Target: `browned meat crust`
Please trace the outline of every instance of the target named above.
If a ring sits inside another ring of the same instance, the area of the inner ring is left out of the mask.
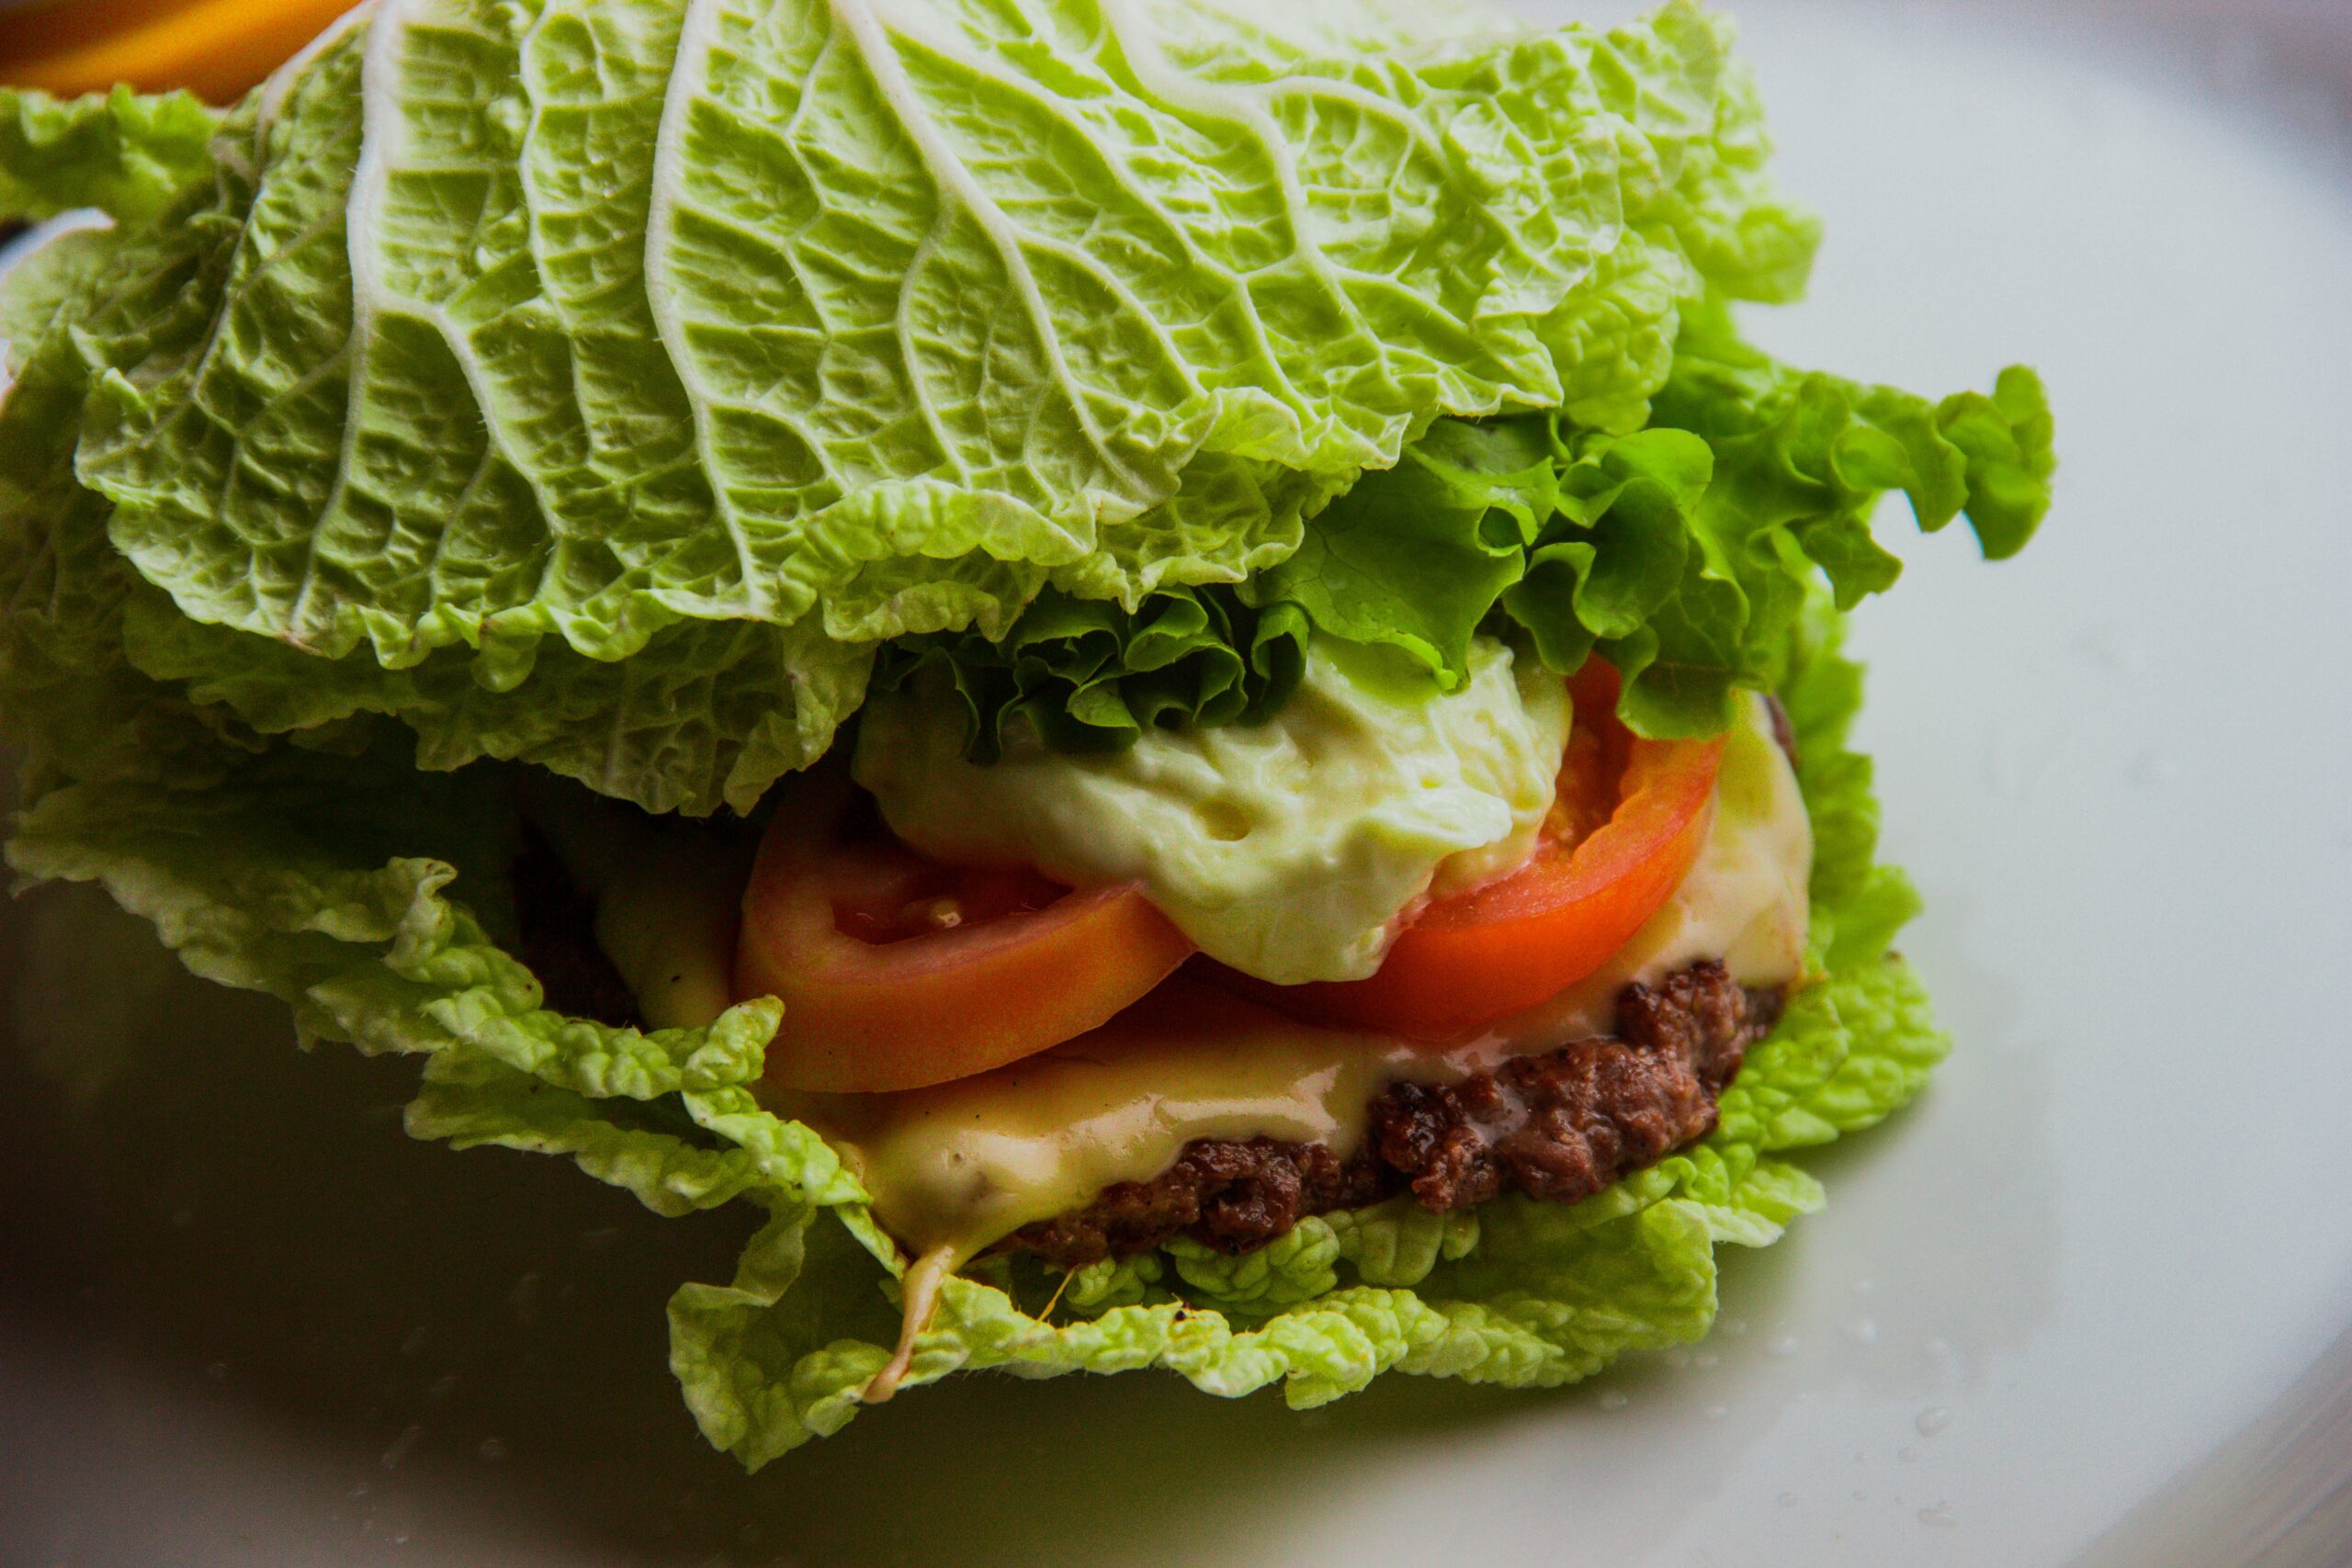
[[[1706,1134],[1715,1124],[1717,1097],[1780,1014],[1781,995],[1740,987],[1719,961],[1706,961],[1677,973],[1655,987],[1632,984],[1619,996],[1616,1035],[1580,1040],[1446,1086],[1393,1084],[1373,1101],[1365,1144],[1344,1161],[1326,1145],[1198,1140],[1158,1178],[1109,1187],[1084,1209],[1030,1225],[1002,1244],[1067,1268],[1144,1251],[1181,1234],[1233,1255],[1264,1247],[1308,1215],[1363,1206],[1408,1190],[1433,1213],[1466,1208],[1512,1189],[1555,1201],[1577,1201]]]
[[[1511,1189],[1555,1201],[1577,1201],[1706,1134],[1715,1124],[1717,1097],[1781,1013],[1781,993],[1741,988],[1720,962],[1704,961],[1653,987],[1630,985],[1618,997],[1617,1034],[1580,1040],[1450,1085],[1393,1084],[1371,1103],[1365,1143],[1345,1160],[1325,1144],[1198,1139],[1159,1177],[1107,1188],[1086,1208],[1025,1227],[1002,1244],[1066,1268],[1144,1252],[1180,1234],[1234,1255],[1253,1251],[1282,1236],[1305,1216],[1367,1206],[1408,1190],[1432,1213],[1474,1206]],[[523,953],[555,1010],[625,1027],[639,1023],[634,997],[594,938],[594,908],[549,847],[532,833],[511,869]]]

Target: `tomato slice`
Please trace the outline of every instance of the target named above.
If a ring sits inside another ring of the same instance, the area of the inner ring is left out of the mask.
[[[766,1077],[782,1088],[827,1092],[876,1092],[920,1088],[992,1069],[1092,1030],[1154,987],[1194,952],[1193,944],[1131,885],[1074,893],[1032,872],[948,867],[918,855],[880,830],[858,833],[853,785],[837,768],[811,776],[782,804],[763,840],[748,889],[735,969],[739,997],[777,996],[786,1005],[780,1032],[768,1049]]]
[[[1378,972],[1363,981],[1287,987],[1246,985],[1250,995],[1304,1020],[1369,1027],[1423,1040],[1455,1037],[1548,999],[1605,964],[1668,898],[1689,872],[1711,828],[1723,740],[1664,741],[1634,738],[1614,716],[1619,684],[1615,671],[1595,659],[1573,680],[1576,718],[1560,774],[1558,797],[1533,857],[1518,870],[1486,886],[1430,901],[1398,936]]]

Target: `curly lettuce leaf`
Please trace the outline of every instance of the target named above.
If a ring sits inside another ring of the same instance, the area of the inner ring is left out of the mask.
[[[1886,492],[1904,492],[1921,529],[1933,532],[1965,513],[1988,559],[2011,555],[2030,538],[2050,504],[2052,423],[2039,377],[2021,366],[2002,372],[1993,394],[1960,393],[1937,400],[1786,367],[1744,343],[1720,309],[1687,321],[1649,427],[1623,436],[1574,429],[1550,412],[1482,423],[1442,422],[1393,468],[1370,475],[1313,521],[1299,551],[1253,582],[1252,592],[1297,602],[1322,632],[1399,648],[1449,688],[1464,679],[1470,636],[1499,620],[1524,632],[1551,668],[1568,672],[1597,649],[1625,676],[1620,713],[1641,734],[1680,737],[1718,732],[1729,722],[1734,690],[1774,687],[1792,624],[1817,579],[1826,579],[1841,609],[1894,586],[1902,564],[1873,538],[1870,518]]]
[[[1444,417],[1560,404],[1583,423],[1631,430],[1662,379],[1681,312],[1708,291],[1780,298],[1801,276],[1814,231],[1768,184],[1755,99],[1725,56],[1728,28],[1681,0],[1627,28],[1529,33],[1476,12],[1330,3],[1269,18],[1233,6],[1075,6],[1020,18],[991,6],[739,6],[729,0],[390,0],[273,85],[234,136],[143,99],[80,107],[20,161],[45,179],[115,180],[126,218],[178,203],[154,225],[190,249],[185,292],[145,320],[100,320],[113,279],[89,281],[82,409],[44,405],[42,444],[78,423],[74,472],[111,506],[106,536],[135,570],[128,662],[272,735],[390,715],[417,732],[430,766],[522,758],[656,809],[741,808],[820,751],[857,703],[877,644],[944,632],[1001,641],[1035,603],[1100,602],[1145,625],[1296,549],[1306,516]],[[1076,708],[1021,692],[1075,741],[1096,741],[1169,701],[1160,664],[1069,679],[1082,654],[1049,658]],[[1278,684],[1256,643],[1195,660]]]
[[[896,1335],[899,1251],[874,1223],[860,1188],[821,1137],[764,1108],[754,1089],[776,1015],[767,1003],[740,1007],[710,1029],[648,1034],[550,1012],[537,979],[507,951],[504,872],[518,828],[512,778],[494,767],[422,775],[396,747],[331,756],[291,750],[218,760],[198,773],[72,784],[45,794],[24,818],[8,856],[28,875],[102,882],[202,976],[285,998],[307,1035],[426,1058],[409,1126],[417,1135],[560,1154],[669,1214],[744,1199],[769,1214],[731,1281],[684,1285],[671,1304],[674,1370],[710,1440],[755,1466],[854,1418]],[[1781,1156],[1872,1124],[1909,1099],[1944,1050],[1916,977],[1886,947],[1911,898],[1898,873],[1875,865],[1868,766],[1842,743],[1860,684],[1836,649],[1835,614],[1822,604],[1795,629],[1783,691],[1797,730],[1806,801],[1825,834],[1814,880],[1815,964],[1826,978],[1804,992],[1723,1098],[1720,1130],[1701,1144],[1574,1207],[1506,1199],[1469,1213],[1433,1217],[1408,1201],[1309,1220],[1264,1252],[1232,1260],[1185,1245],[1053,1280],[1033,1260],[995,1258],[951,1282],[915,1356],[910,1384],[989,1366],[1035,1375],[1165,1367],[1213,1394],[1238,1395],[1276,1383],[1301,1407],[1340,1397],[1392,1371],[1531,1387],[1575,1381],[1623,1353],[1696,1338],[1715,1312],[1715,1247],[1767,1245],[1822,1199],[1817,1184]]]
[[[1572,671],[1597,650],[1628,676],[1620,711],[1641,733],[1677,736],[1719,730],[1734,689],[1773,687],[1793,615],[1816,581],[1827,581],[1841,609],[1894,586],[1902,564],[1872,537],[1870,518],[1887,491],[1903,491],[1920,527],[1933,533],[1964,511],[1988,559],[2020,549],[2049,507],[2052,423],[2038,377],[2020,366],[2003,371],[1991,396],[1962,392],[1937,401],[1786,367],[1744,344],[1721,313],[1699,312],[1685,330],[1652,426],[1622,436],[1577,428],[1555,412],[1438,422],[1388,469],[1368,475],[1308,525],[1298,551],[1246,584],[1237,600],[1290,615],[1300,632],[1398,648],[1450,689],[1465,676],[1468,642],[1480,629],[1521,632],[1552,670]],[[1093,601],[1045,601],[998,644],[976,633],[891,647],[883,664],[894,684],[918,662],[947,662],[969,708],[976,755],[993,755],[1006,722],[1024,715],[1051,746],[1084,750],[1123,744],[1161,714],[1193,723],[1248,722],[1272,702],[1213,699],[1240,688],[1263,645],[1192,599],[1156,595],[1137,616]],[[1184,655],[1200,659],[1207,685],[1189,676],[1172,699],[1158,676],[1175,647],[1134,637],[1133,627],[1180,624]],[[1149,690],[1148,714],[1128,698]]]
[[[29,807],[7,852],[27,875],[102,882],[202,976],[283,997],[308,1036],[424,1058],[414,1133],[560,1154],[669,1214],[744,1199],[770,1215],[731,1282],[684,1286],[673,1303],[673,1363],[706,1432],[752,1465],[847,1422],[896,1333],[899,1257],[832,1149],[755,1094],[773,1009],[740,1007],[709,1029],[647,1034],[560,1015],[513,952],[514,778],[485,758],[532,761],[661,810],[742,806],[828,747],[876,659],[948,663],[985,746],[1018,717],[1072,745],[1108,745],[1152,722],[1244,720],[1278,702],[1310,632],[1400,642],[1442,671],[1483,616],[1516,617],[1563,667],[1598,645],[1626,664],[1637,723],[1697,725],[1725,682],[1781,683],[1798,725],[1816,829],[1815,987],[1751,1059],[1708,1142],[1573,1209],[1511,1201],[1439,1219],[1406,1204],[1314,1220],[1250,1259],[1176,1247],[1058,1282],[1002,1258],[950,1283],[909,1382],[989,1365],[1041,1374],[1163,1366],[1221,1395],[1282,1383],[1295,1404],[1334,1399],[1387,1369],[1537,1386],[1703,1332],[1714,1307],[1714,1245],[1768,1243],[1820,1193],[1781,1153],[1871,1124],[1912,1094],[1944,1045],[1888,940],[1916,901],[1898,873],[1876,866],[1868,765],[1842,747],[1860,684],[1798,598],[1815,565],[1849,598],[1888,574],[1857,525],[1880,490],[1909,490],[1923,522],[1965,502],[1991,555],[2023,543],[2047,487],[2049,422],[2030,378],[1940,406],[1786,372],[1743,349],[1701,299],[1792,293],[1814,235],[1768,188],[1751,91],[1723,62],[1724,30],[1684,4],[1616,32],[1482,36],[1473,18],[1395,24],[1368,4],[1271,17],[1192,6],[1062,6],[1023,35],[995,7],[820,7],[713,0],[393,0],[206,134],[201,164],[175,152],[194,130],[158,105],[44,108],[0,147],[0,170],[40,165],[18,206],[99,198],[125,221],[57,245],[0,288],[17,387],[0,411],[0,709],[30,747]],[[850,175],[888,196],[858,228],[827,194]],[[1318,542],[1303,521],[1369,465],[1386,474],[1356,490]],[[996,299],[983,354],[944,298]],[[1297,551],[1298,568],[1239,592],[1223,585]],[[1102,185],[1081,223],[1064,167]]]
[[[1297,688],[1314,628],[1299,606],[1283,603],[1254,609],[1230,590],[1211,588],[1155,593],[1134,614],[1108,602],[1049,593],[1034,604],[1004,637],[994,641],[973,631],[906,640],[886,648],[875,683],[893,691],[932,666],[943,668],[965,708],[967,754],[984,762],[999,756],[1011,728],[1023,725],[1057,751],[1098,751],[1124,748],[1148,728],[1257,723],[1272,715]]]
[[[1818,576],[1848,604],[1894,585],[1901,564],[1873,540],[1868,520],[1887,490],[1900,490],[1930,531],[1965,509],[1989,557],[2015,551],[2047,510],[2052,461],[2049,410],[2032,371],[2004,371],[1994,392],[1928,400],[1781,367],[1704,317],[1689,330],[1659,405],[1662,423],[1622,436],[1576,429],[1551,413],[1436,423],[1391,468],[1367,477],[1310,524],[1298,552],[1242,587],[1160,591],[1134,610],[1049,591],[1000,637],[971,629],[897,639],[879,649],[880,679],[893,687],[927,664],[944,665],[966,705],[973,755],[992,757],[1016,722],[1061,750],[1115,749],[1155,723],[1252,723],[1285,701],[1312,636],[1396,646],[1446,683],[1458,679],[1474,633],[1514,627],[1554,670],[1572,671],[1597,650],[1628,674],[1622,714],[1641,732],[1679,736],[1720,728],[1733,690],[1773,685],[1791,616]],[[559,645],[542,653],[524,703],[455,660],[385,673],[362,659],[322,664],[285,649],[257,659],[238,635],[187,621],[152,593],[135,599],[125,630],[132,663],[271,734],[297,732],[390,707],[420,733],[425,765],[452,768],[483,757],[532,760],[657,809],[707,809],[721,797],[747,806],[774,777],[821,755],[838,716],[863,699],[867,657],[802,626],[687,623],[659,634],[626,664],[601,664]]]

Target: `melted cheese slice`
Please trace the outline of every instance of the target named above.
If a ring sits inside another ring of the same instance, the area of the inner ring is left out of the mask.
[[[1612,1028],[1616,996],[1630,980],[1654,981],[1698,961],[1722,957],[1743,984],[1771,987],[1795,979],[1803,968],[1812,836],[1796,782],[1759,705],[1729,739],[1720,779],[1716,819],[1702,854],[1679,889],[1608,966],[1555,999],[1449,1049],[1306,1025],[1180,976],[1100,1030],[994,1073],[893,1096],[770,1096],[774,1109],[811,1123],[839,1145],[868,1190],[878,1220],[929,1265],[953,1268],[1025,1224],[1082,1206],[1109,1185],[1159,1175],[1193,1139],[1272,1138],[1328,1144],[1344,1156],[1363,1140],[1370,1100],[1396,1079],[1454,1080],[1515,1055],[1539,1053]]]
[[[1410,1074],[1426,1053],[1381,1037],[1316,1030],[1180,975],[1101,1028],[1051,1050],[985,1075],[894,1095],[791,1096],[787,1108],[848,1150],[886,1227],[916,1252],[945,1247],[967,1257],[1027,1224],[1082,1204],[1106,1186],[1157,1176],[1195,1138],[1246,1139],[1261,1135],[1350,1150],[1363,1134],[1363,1107],[1387,1081]]]

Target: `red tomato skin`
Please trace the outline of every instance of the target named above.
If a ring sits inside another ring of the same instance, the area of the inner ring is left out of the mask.
[[[1004,894],[1004,874],[973,874],[974,888],[1008,911],[965,925],[877,942],[847,933],[837,897],[869,905],[891,881],[890,859],[930,866],[896,845],[876,854],[843,852],[833,840],[848,801],[845,780],[837,788],[818,780],[789,802],[763,840],[746,895],[734,976],[738,997],[775,996],[786,1003],[783,1023],[768,1048],[765,1077],[777,1087],[814,1092],[883,1092],[925,1087],[1001,1066],[1094,1029],[1157,986],[1195,951],[1192,943],[1133,885],[1065,893],[1038,908],[1024,888]]]
[[[1618,686],[1615,671],[1596,660],[1570,682],[1577,702],[1577,727],[1601,729],[1592,739],[1604,756],[1624,759],[1607,821],[1566,850],[1548,840],[1521,869],[1478,888],[1430,902],[1397,936],[1378,972],[1364,980],[1283,987],[1231,976],[1247,994],[1304,1021],[1350,1025],[1430,1042],[1453,1040],[1549,999],[1602,967],[1667,901],[1688,874],[1711,832],[1723,740],[1657,741],[1631,736],[1613,716]],[[1568,763],[1579,761],[1573,742]]]

